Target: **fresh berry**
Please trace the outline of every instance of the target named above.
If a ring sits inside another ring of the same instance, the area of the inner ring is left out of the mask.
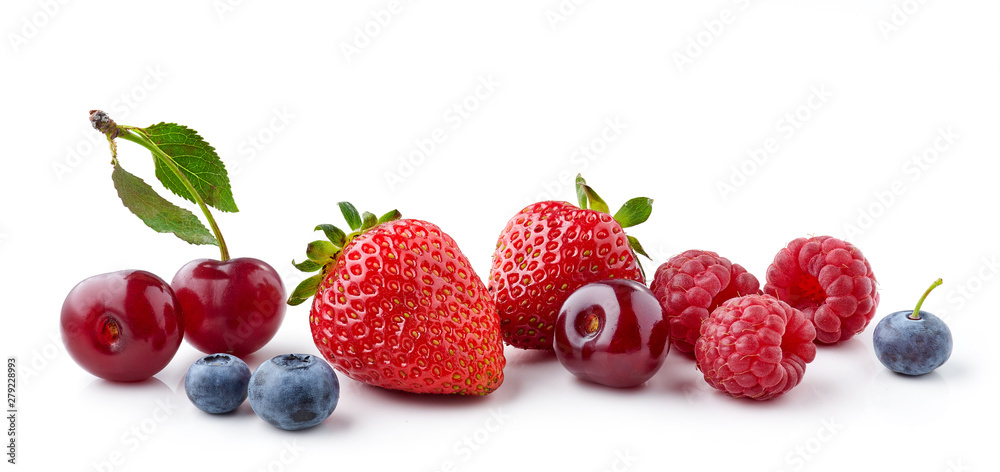
[[[693,356],[694,345],[700,335],[701,324],[715,308],[729,299],[750,294],[760,294],[758,279],[742,267],[711,251],[689,250],[673,257],[658,267],[650,288],[658,300],[669,322],[671,343],[679,351]]]
[[[186,374],[184,384],[186,395],[195,406],[205,412],[215,414],[228,413],[239,407],[247,398],[251,371],[245,362],[235,356],[224,353],[218,353],[200,358],[190,366]]]
[[[951,355],[953,344],[951,332],[945,322],[933,314],[920,310],[921,305],[929,293],[943,282],[938,278],[919,300],[915,309],[895,312],[883,318],[876,326],[873,336],[873,344],[878,359],[886,367],[895,372],[908,375],[921,375],[931,372],[945,363]]]
[[[320,352],[339,370],[352,379],[380,387],[418,393],[487,395],[502,384],[505,361],[497,314],[486,288],[453,239],[432,223],[413,219],[401,219],[395,210],[378,219],[367,211],[361,216],[349,203],[341,202],[340,207],[352,230],[349,235],[331,225],[319,225],[330,240],[312,242],[307,249],[308,260],[295,266],[304,271],[320,270],[320,274],[307,279],[295,289],[289,299],[290,304],[298,304],[315,294],[310,315],[313,339]]]
[[[815,326],[817,342],[831,344],[847,340],[865,329],[874,316],[879,300],[876,280],[868,261],[858,249],[850,243],[828,236],[819,236],[810,238],[797,238],[777,253],[766,274],[767,280],[763,292],[777,298],[802,311]]]
[[[125,270],[90,277],[76,285],[67,296],[61,310],[61,331],[63,341],[70,356],[82,367],[95,376],[112,381],[137,381],[149,378],[164,368],[176,354],[183,337],[182,316],[174,293],[166,282],[152,273],[139,270]]]
[[[285,290],[279,275],[269,264],[254,258],[236,258],[224,261],[201,259],[192,261],[182,267],[176,274],[171,283],[184,315],[186,339],[194,347],[205,353],[228,353],[238,356],[244,356],[258,350],[273,338],[280,326],[285,312]]]
[[[251,376],[248,389],[248,396],[251,407],[258,416],[274,426],[286,430],[299,430],[318,425],[331,415],[339,402],[340,388],[338,377],[332,368],[324,361],[316,356],[301,354],[287,354],[277,356],[261,364]]]
[[[807,364],[814,359],[816,352],[814,341],[816,332],[802,312],[769,295],[747,295],[728,300],[712,312],[701,328],[701,336],[695,344],[695,351],[698,367],[710,385],[735,397],[745,397],[761,400],[772,399],[792,389],[801,381]]]
[[[565,301],[557,317],[554,348],[557,357],[565,368],[582,379],[613,387],[633,387],[643,384],[659,370],[668,352],[668,326],[658,302],[650,290],[640,283],[630,280],[614,279],[587,284],[573,292]]]
[[[640,197],[630,200],[612,218],[604,201],[578,175],[576,184],[580,207],[565,202],[547,201],[536,203],[525,208],[511,218],[499,236],[494,254],[488,284],[500,316],[503,339],[507,344],[526,349],[552,349],[554,325],[560,308],[569,295],[587,283],[610,279],[627,279],[644,283],[644,276],[634,253],[645,254],[636,240],[624,233],[623,228],[636,225],[646,220],[650,213],[652,200]]]

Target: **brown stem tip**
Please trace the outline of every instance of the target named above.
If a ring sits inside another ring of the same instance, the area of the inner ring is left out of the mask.
[[[90,110],[90,120],[93,128],[108,136],[109,139],[114,139],[118,137],[119,133],[119,129],[116,123],[110,118],[108,114],[100,110]]]

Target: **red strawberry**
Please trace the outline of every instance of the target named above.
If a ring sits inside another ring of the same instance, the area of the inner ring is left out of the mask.
[[[629,200],[612,218],[605,203],[578,174],[576,184],[580,208],[567,202],[547,201],[536,203],[525,208],[511,218],[498,239],[488,284],[500,316],[501,329],[504,341],[516,347],[528,349],[553,349],[554,324],[562,304],[577,288],[594,281],[615,278],[629,279],[644,283],[644,275],[634,253],[646,255],[636,239],[624,233],[623,228],[636,225],[646,220],[651,212],[652,199],[642,197]]]
[[[342,202],[340,207],[353,232],[348,235],[331,225],[320,225],[316,229],[325,231],[329,241],[315,241],[307,247],[308,260],[296,265],[300,270],[322,272],[304,281],[291,295],[288,304],[297,305],[314,295],[310,317],[313,339],[320,352],[339,370],[352,379],[380,387],[418,393],[488,394],[502,384],[505,362],[496,309],[484,285],[452,238],[431,222],[401,218],[395,210],[379,219],[367,211],[361,216],[350,203]]]

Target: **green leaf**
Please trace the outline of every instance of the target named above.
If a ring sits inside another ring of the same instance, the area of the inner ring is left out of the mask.
[[[292,292],[287,300],[287,304],[294,306],[301,304],[316,294],[320,284],[323,280],[324,274],[317,274],[302,281]]]
[[[580,200],[581,208],[587,208],[605,213],[610,213],[608,206],[604,200],[587,184],[579,173],[576,180],[576,187],[578,199]]]
[[[321,224],[316,227],[315,230],[322,230],[333,245],[343,248],[348,242],[346,234],[342,230],[335,226],[327,224]]]
[[[400,219],[402,216],[398,210],[395,209],[379,217],[378,222],[379,224]]]
[[[159,123],[138,131],[144,133],[154,145],[171,158],[180,171],[190,182],[205,204],[226,212],[238,212],[230,186],[228,175],[224,165],[212,146],[205,141],[192,129],[173,123]],[[160,158],[154,154],[156,176],[164,186],[175,194],[193,202],[195,201],[181,181]]]
[[[604,213],[610,213],[609,207],[601,197],[589,186],[585,185],[584,190],[588,198],[590,205],[590,209],[592,209]]]
[[[645,222],[651,214],[653,200],[645,197],[638,197],[630,200],[623,205],[613,217],[623,228],[631,227]]]
[[[377,225],[378,223],[377,217],[373,214],[367,211],[362,214],[363,222],[361,228],[362,231],[365,231]]]
[[[191,244],[210,245],[218,246],[218,242],[212,234],[192,212],[179,207],[164,199],[154,191],[152,187],[139,178],[121,168],[116,161],[112,174],[112,180],[119,196],[125,206],[148,226],[158,232],[165,233],[173,233],[181,239]]]
[[[362,219],[357,209],[353,205],[348,202],[339,202],[338,204],[345,219],[352,231],[358,230],[362,225]]]
[[[643,256],[651,260],[650,256],[644,250],[639,242],[635,237],[631,236],[627,236],[627,239],[631,248],[634,252]]]
[[[645,257],[650,260],[652,260],[642,247],[638,240],[632,236],[626,236],[630,247],[634,253],[639,254]],[[645,271],[640,261],[637,257],[636,262],[639,267],[642,277],[644,284],[646,279]]]
[[[310,243],[307,247],[306,254],[308,259],[319,264],[325,264],[339,253],[340,249],[328,241],[318,240]]]
[[[307,259],[300,263],[296,263],[293,259],[292,262],[293,266],[299,270],[303,272],[314,272],[320,270],[323,266],[309,259]]]

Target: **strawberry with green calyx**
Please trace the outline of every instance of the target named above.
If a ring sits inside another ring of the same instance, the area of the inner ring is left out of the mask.
[[[512,217],[498,238],[488,285],[499,314],[503,339],[507,344],[526,349],[553,349],[554,324],[562,304],[571,293],[587,283],[614,278],[634,280],[644,284],[644,274],[635,254],[649,257],[634,237],[626,235],[623,229],[645,222],[651,213],[652,199],[640,197],[629,200],[612,216],[605,201],[578,175],[576,181],[576,191],[580,206],[558,201],[543,201],[528,206]]]
[[[307,247],[307,259],[293,265],[304,272],[320,272],[301,283],[290,295],[288,304],[297,305],[314,296],[310,313],[311,330],[316,347],[336,368],[352,379],[380,387],[417,393],[482,395],[492,392],[502,383],[505,361],[497,313],[488,291],[452,238],[431,222],[404,218],[395,210],[379,218],[367,212],[361,214],[348,202],[340,202],[339,206],[351,230],[349,234],[332,225],[320,225],[315,228],[324,232],[328,239],[311,242]]]

